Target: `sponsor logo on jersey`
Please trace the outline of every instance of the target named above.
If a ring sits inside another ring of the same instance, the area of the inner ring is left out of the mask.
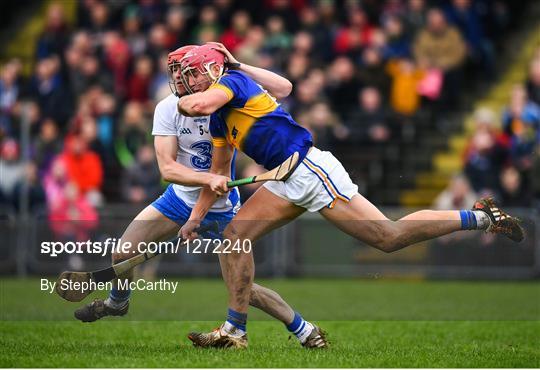
[[[195,150],[197,154],[191,156],[190,160],[193,167],[197,169],[203,170],[207,170],[210,168],[212,159],[212,150],[213,148],[211,142],[206,140],[202,140],[194,143],[189,147],[194,150]]]
[[[205,123],[207,122],[207,118],[205,117],[198,117],[193,119],[195,123]]]
[[[185,134],[192,134],[191,130],[188,128],[181,128],[180,130],[179,128],[178,134],[182,135]]]

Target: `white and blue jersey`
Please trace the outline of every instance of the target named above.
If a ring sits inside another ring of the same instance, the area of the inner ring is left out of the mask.
[[[186,117],[180,114],[177,109],[178,98],[172,94],[157,103],[154,115],[152,135],[157,136],[176,136],[178,145],[176,161],[181,164],[196,171],[208,172],[211,167],[213,146],[209,126],[210,120],[209,116],[197,117]],[[167,217],[180,224],[185,223],[198,199],[202,187],[171,184],[162,195],[151,204]],[[218,199],[211,209],[207,217],[208,220],[218,219],[219,221],[232,218],[240,206],[240,200],[238,191],[235,187],[229,194]],[[232,163],[231,176],[234,180],[234,167],[235,153]]]

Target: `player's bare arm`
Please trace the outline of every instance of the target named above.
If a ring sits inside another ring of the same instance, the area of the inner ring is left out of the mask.
[[[224,91],[216,89],[210,89],[203,92],[199,92],[181,97],[178,102],[178,109],[181,114],[191,117],[210,115],[227,103],[230,99]]]
[[[229,69],[234,69],[243,72],[265,88],[271,95],[278,99],[282,99],[288,96],[292,91],[293,85],[289,80],[273,72],[260,68],[239,62],[222,43],[216,42],[209,42],[208,44],[213,45],[217,51],[223,52],[227,59],[227,65]]]
[[[214,192],[210,187],[205,186],[200,193],[199,198],[192,210],[189,220],[182,228],[178,234],[187,239],[197,238],[197,234],[193,230],[200,226],[200,222],[204,219],[210,209],[217,199],[216,194],[220,194],[218,192]],[[212,159],[212,164],[209,172],[226,179],[230,177],[230,171],[233,154],[233,147],[229,145],[226,145],[221,147],[214,147],[214,153]],[[224,187],[227,186],[225,181]]]
[[[268,93],[277,99],[282,99],[287,97],[292,92],[292,83],[287,79],[277,74],[270,71],[242,63],[237,69],[254,79],[259,84],[268,91]]]
[[[177,137],[173,136],[156,136],[154,141],[159,169],[163,177],[166,181],[182,185],[203,186],[208,186],[215,191],[226,192],[226,185],[227,177],[219,176],[210,173],[194,171],[194,170],[176,162],[177,142]]]

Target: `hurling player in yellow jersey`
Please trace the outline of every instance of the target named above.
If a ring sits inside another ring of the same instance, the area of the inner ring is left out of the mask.
[[[305,211],[318,212],[342,231],[382,251],[393,252],[413,244],[460,230],[486,230],[504,235],[515,241],[522,241],[524,233],[517,220],[503,212],[490,198],[477,201],[471,210],[434,211],[424,210],[410,214],[397,221],[390,220],[376,207],[360,194],[340,162],[329,152],[324,152],[314,147],[310,133],[298,124],[271,96],[243,72],[229,69],[224,73],[225,51],[220,43],[208,43],[192,50],[183,58],[181,65],[184,83],[191,94],[179,99],[178,110],[186,116],[211,115],[210,130],[213,137],[214,149],[210,171],[227,177],[234,148],[238,149],[269,170],[280,164],[294,152],[300,153],[299,165],[286,182],[267,182],[252,195],[224,231],[223,237],[233,242],[246,240],[255,241],[268,232],[299,216]],[[208,333],[191,333],[189,337],[197,345],[208,347],[222,346],[226,343],[247,340],[245,333],[250,288],[254,277],[254,264],[252,253],[232,253],[223,255],[222,271],[229,293],[229,314],[227,320],[220,328]],[[188,221],[180,231],[183,237],[192,238],[197,235],[194,231],[216,200],[216,194],[206,187],[201,193]]]

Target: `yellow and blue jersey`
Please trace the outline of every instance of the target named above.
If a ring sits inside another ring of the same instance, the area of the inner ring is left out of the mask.
[[[237,71],[229,71],[210,87],[224,90],[230,101],[211,115],[210,130],[213,137],[213,146],[222,147],[228,142],[267,169],[271,169],[279,165],[295,152],[299,152],[301,162],[305,157],[309,149],[313,144],[312,136],[307,130],[294,121],[290,114],[283,110],[273,97],[266,92],[250,78],[241,72]]]

